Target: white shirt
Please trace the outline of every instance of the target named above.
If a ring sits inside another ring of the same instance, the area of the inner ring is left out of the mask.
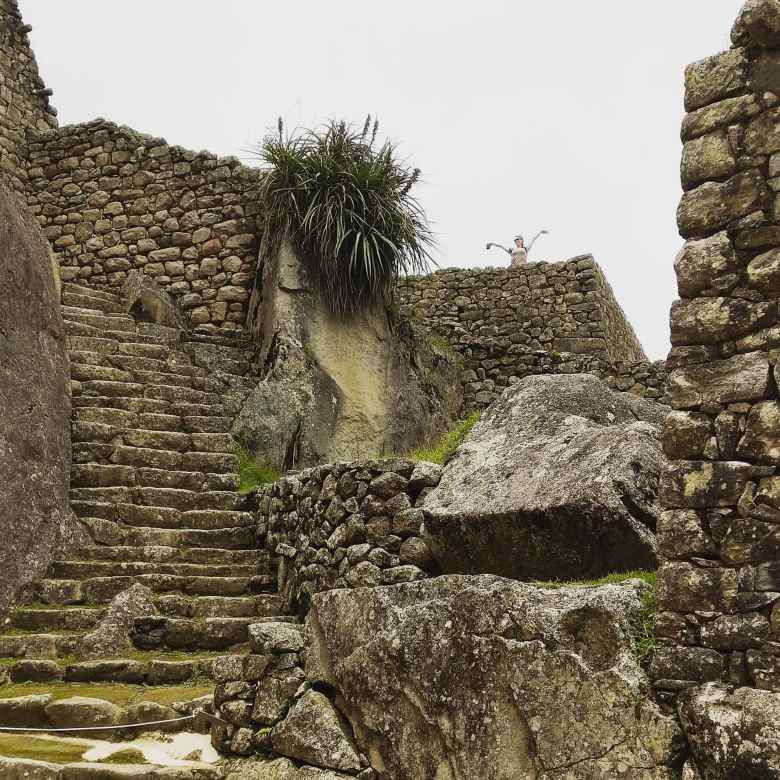
[[[516,267],[525,264],[528,258],[528,254],[526,248],[521,246],[522,247],[514,246],[511,251],[511,258],[510,267]]]

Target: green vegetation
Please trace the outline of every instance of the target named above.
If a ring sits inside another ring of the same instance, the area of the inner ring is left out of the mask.
[[[656,576],[656,572],[644,570],[629,570],[631,571],[611,573],[601,578],[588,580],[564,581],[535,581],[533,584],[539,587],[552,588],[562,587],[577,588],[596,587],[611,584],[618,584],[630,579],[640,579],[653,586],[655,585]]]
[[[260,146],[258,155],[270,167],[261,186],[261,199],[266,220],[266,235],[274,238],[264,243],[263,250],[267,257],[274,256],[282,239],[289,239],[298,254],[307,265],[327,305],[336,314],[356,312],[377,301],[387,299],[400,275],[424,273],[433,261],[428,250],[435,243],[422,207],[409,192],[419,179],[421,170],[408,168],[400,159],[392,142],[377,143],[378,124],[369,115],[361,131],[344,121],[331,121],[319,129],[286,136],[281,118],[276,132],[267,134]]]
[[[107,764],[146,764],[147,762],[142,752],[133,748],[128,748],[112,754],[98,761],[98,763]]]
[[[67,764],[81,761],[88,746],[75,740],[61,739],[48,739],[36,737],[26,734],[0,734],[0,756],[11,758],[30,759],[52,763]]]
[[[239,460],[239,474],[240,478],[239,493],[246,494],[252,491],[255,487],[274,482],[280,478],[281,474],[272,468],[257,463],[251,454],[239,446],[236,450],[236,454]]]
[[[455,427],[436,442],[414,450],[410,454],[411,459],[419,461],[428,461],[442,465],[447,462],[480,418],[480,412],[476,411],[463,420],[457,423]]]

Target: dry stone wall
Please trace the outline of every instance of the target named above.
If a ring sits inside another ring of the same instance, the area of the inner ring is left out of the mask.
[[[652,398],[663,399],[666,372],[662,363],[649,363],[633,330],[617,302],[603,273],[591,255],[559,263],[533,263],[517,269],[447,269],[428,276],[407,278],[400,282],[399,298],[402,314],[416,320],[458,352],[464,360],[462,379],[466,409],[483,408],[496,399],[513,377],[554,373],[594,373],[607,380],[612,387]]]
[[[259,171],[244,166],[235,158],[190,151],[100,119],[86,124],[69,126],[31,136],[29,146],[29,202],[60,262],[62,279],[100,288],[120,288],[131,269],[141,270],[175,298],[198,330],[241,331],[257,264]]]
[[[0,0],[0,173],[18,194],[24,194],[27,186],[27,161],[26,132],[30,129],[43,131],[56,126],[56,110],[49,105],[50,90],[46,89],[39,75],[35,58],[29,44],[28,34],[32,28],[23,23],[16,0]]]
[[[683,126],[682,184],[685,191],[678,210],[679,233],[687,240],[675,263],[680,298],[671,309],[672,348],[668,363],[672,409],[664,430],[664,446],[672,464],[663,482],[662,498],[665,509],[658,531],[659,551],[668,559],[658,574],[658,648],[652,670],[660,695],[672,700],[678,691],[702,682],[717,681],[780,692],[780,397],[778,393],[780,346],[780,129],[780,16],[777,2],[750,0],[733,29],[731,50],[693,64],[686,71],[686,116]]]
[[[397,459],[333,464],[304,470],[267,486],[260,492],[258,517],[261,534],[265,533],[267,548],[278,564],[278,591],[283,595],[283,605],[288,612],[305,613],[314,593],[335,588],[371,587],[418,580],[438,572],[429,548],[422,538],[423,513],[419,505],[440,479],[442,469],[434,464]]]

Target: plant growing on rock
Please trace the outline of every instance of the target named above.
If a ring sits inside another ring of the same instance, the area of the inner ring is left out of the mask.
[[[287,238],[307,266],[327,305],[336,314],[350,314],[388,296],[400,275],[424,273],[433,262],[429,251],[433,244],[433,236],[422,207],[410,192],[421,176],[418,168],[411,169],[400,158],[393,142],[377,142],[378,123],[368,116],[362,130],[342,121],[330,121],[321,128],[287,135],[281,118],[276,132],[266,135],[258,152],[268,167],[260,192],[266,218],[266,227],[263,253],[266,259],[275,254],[281,241]]]

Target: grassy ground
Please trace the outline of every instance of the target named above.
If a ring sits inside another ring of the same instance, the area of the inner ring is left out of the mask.
[[[189,652],[183,651],[179,652],[173,651],[134,651],[121,654],[121,661],[126,659],[145,662],[156,660],[167,662],[208,660],[230,654],[223,651],[195,651]],[[78,663],[87,660],[73,655],[68,655],[50,659],[55,661],[63,668],[69,665]],[[0,668],[12,666],[26,659],[13,657],[0,657]],[[99,660],[118,660],[113,657],[108,659],[96,659]]]
[[[480,412],[474,412],[465,419],[457,423],[454,429],[443,436],[436,442],[429,443],[411,452],[410,456],[413,460],[433,462],[442,465],[446,463],[480,418]]]
[[[601,578],[588,580],[562,581],[537,581],[533,583],[539,587],[553,588],[562,587],[572,587],[577,588],[596,587],[609,584],[618,584],[629,579],[640,579],[654,586],[656,578],[656,572],[643,570],[630,570],[632,571],[612,573]]]
[[[214,693],[214,682],[200,679],[188,684],[173,686],[148,686],[100,683],[14,683],[0,687],[1,698],[12,698],[38,694],[51,694],[55,700],[79,696],[107,700],[121,707],[144,701],[168,705],[178,701],[188,701]]]
[[[43,739],[25,734],[0,734],[0,756],[12,758],[28,759],[61,764],[79,762],[89,746],[76,740],[53,740]]]
[[[273,469],[257,463],[254,459],[251,454],[244,449],[239,447],[235,450],[239,460],[239,472],[240,480],[239,493],[246,494],[256,487],[266,484],[274,482],[280,478],[281,474]]]

